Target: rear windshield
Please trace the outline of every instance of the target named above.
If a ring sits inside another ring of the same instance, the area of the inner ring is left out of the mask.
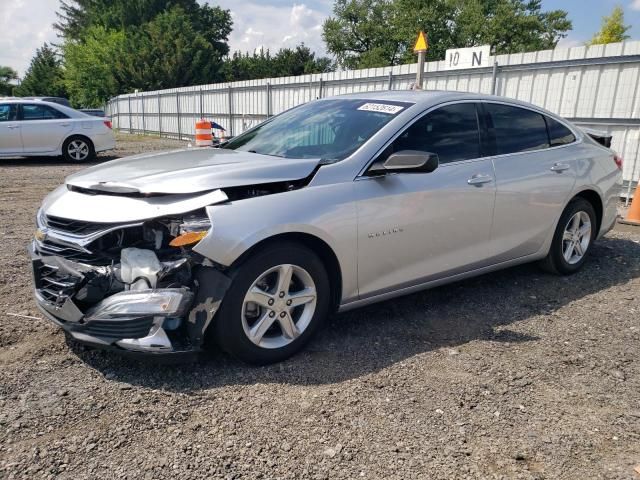
[[[223,148],[245,151],[285,158],[320,158],[330,160],[342,160],[355,151],[380,129],[401,112],[413,104],[409,103],[372,100],[336,99],[313,102],[294,108],[271,119],[228,142]]]

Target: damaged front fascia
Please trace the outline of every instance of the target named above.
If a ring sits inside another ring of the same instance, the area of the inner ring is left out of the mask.
[[[103,191],[68,185],[68,190],[76,194],[84,194],[90,198],[102,195],[110,196],[115,206],[128,208],[115,208],[119,211],[127,211],[137,217],[134,212],[139,206],[144,210],[155,207],[162,211],[161,215],[150,216],[146,211],[140,216],[149,220],[158,220],[172,215],[176,216],[183,215],[167,199],[174,197],[182,204],[191,212],[212,204],[229,203],[255,197],[282,193],[303,188],[309,184],[321,165],[319,164],[308,176],[303,179],[222,188],[196,194],[207,203],[203,206],[196,197],[187,198],[183,195],[176,194],[144,193],[122,189],[114,189],[110,192],[106,187]],[[183,318],[184,333],[194,350],[200,350],[204,342],[206,331],[218,311],[231,282],[230,278],[225,274],[226,266],[216,264],[199,254],[194,257],[184,251],[184,260],[176,260],[164,267],[178,267],[191,256],[193,268],[190,284],[195,292],[195,297],[189,311]],[[120,269],[119,265],[103,266],[95,266],[78,263],[58,257],[49,257],[47,261],[60,267],[61,270],[84,280],[97,277],[110,277],[119,284],[114,285],[117,291],[124,286],[116,273]],[[85,301],[89,301],[93,296],[85,293]],[[111,285],[106,290],[107,297],[112,292]],[[109,220],[118,221],[114,218]]]
[[[230,278],[220,271],[212,267],[203,267],[205,266],[194,269],[194,284],[198,290],[192,307],[187,317],[187,332],[192,345],[199,347],[203,344],[205,333],[213,318],[219,309],[221,303],[231,283]]]

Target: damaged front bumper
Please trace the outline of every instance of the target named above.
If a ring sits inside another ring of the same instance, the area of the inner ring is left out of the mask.
[[[202,349],[205,332],[218,309],[230,282],[227,276],[213,267],[195,266],[189,285],[172,285],[165,287],[126,290],[104,283],[113,281],[112,267],[96,267],[71,261],[63,257],[43,255],[39,252],[35,240],[28,248],[31,259],[35,288],[34,294],[37,305],[44,315],[76,340],[87,345],[119,351],[123,353],[157,355],[196,354]],[[86,300],[90,295],[86,292],[97,286],[106,289],[107,293],[101,301],[92,304]]]

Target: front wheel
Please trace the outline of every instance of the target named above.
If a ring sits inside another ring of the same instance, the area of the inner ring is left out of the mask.
[[[330,299],[330,290],[327,272],[321,260],[310,250],[298,244],[282,244],[270,246],[251,256],[231,272],[232,282],[214,322],[215,340],[226,351],[243,361],[255,364],[267,364],[284,360],[300,350],[310,339],[328,314]]]
[[[542,267],[549,272],[562,275],[568,275],[577,272],[583,265],[593,242],[596,237],[596,215],[593,206],[586,200],[582,198],[575,198],[567,206],[558,223],[548,255],[541,263]]]

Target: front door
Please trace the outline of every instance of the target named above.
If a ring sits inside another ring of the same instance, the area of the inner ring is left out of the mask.
[[[364,298],[485,266],[490,253],[489,245],[495,196],[495,177],[491,160],[482,158],[479,137],[478,116],[475,103],[458,103],[444,106],[430,112],[407,128],[382,154],[388,156],[392,151],[417,150],[439,154],[440,166],[432,173],[406,173],[359,177],[355,182],[358,217],[358,276],[360,297]]]

